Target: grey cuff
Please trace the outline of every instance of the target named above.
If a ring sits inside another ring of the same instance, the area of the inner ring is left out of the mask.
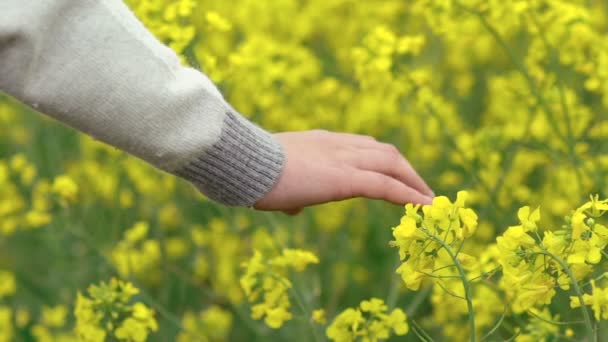
[[[224,120],[219,140],[197,158],[173,173],[191,182],[204,194],[211,199],[222,204],[230,206],[252,206],[272,189],[281,174],[285,158],[281,145],[271,134],[258,127],[238,114],[228,111]]]

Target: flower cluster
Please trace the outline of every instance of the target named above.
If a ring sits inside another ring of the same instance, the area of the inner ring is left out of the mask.
[[[16,232],[18,228],[39,228],[47,225],[52,221],[54,209],[56,202],[63,204],[72,203],[76,200],[77,186],[71,178],[66,175],[57,176],[51,185],[47,179],[38,179],[36,167],[22,154],[16,154],[7,160],[0,160],[0,216],[2,220],[0,224],[0,234],[9,236]],[[57,195],[57,201],[52,198],[53,193]]]
[[[0,342],[9,342],[13,340],[13,323],[12,312],[9,308],[4,306],[0,306]]]
[[[13,313],[10,307],[3,305],[3,299],[12,296],[16,291],[16,281],[13,273],[0,269],[0,342],[8,342],[12,341],[14,328],[13,321]]]
[[[115,338],[121,341],[139,342],[146,341],[149,334],[159,329],[153,311],[144,304],[139,302],[131,304],[132,298],[140,291],[130,283],[121,281],[113,278],[109,283],[102,282],[98,285],[91,285],[87,292],[89,296],[78,293],[75,307],[76,325],[75,330],[82,341],[99,342],[105,341],[107,337]]]
[[[382,299],[372,298],[369,300],[365,300],[361,302],[358,308],[348,308],[337,316],[327,329],[327,335],[332,341],[341,342],[345,342],[359,340],[373,342],[390,338],[391,332],[399,336],[407,334],[409,329],[406,319],[406,315],[402,310],[397,308],[388,313],[388,308]]]
[[[396,271],[402,276],[407,288],[418,291],[423,280],[429,275],[433,276],[437,260],[452,257],[447,253],[453,253],[449,247],[460,250],[460,245],[464,243],[464,239],[470,237],[474,232],[477,226],[477,214],[471,209],[465,207],[465,202],[468,195],[466,191],[460,191],[454,204],[445,196],[434,197],[432,204],[423,206],[421,216],[419,212],[420,206],[406,205],[406,213],[398,226],[393,228],[393,235],[395,240],[391,241],[391,245],[399,248],[399,253],[402,263]],[[460,258],[465,258],[465,254],[461,254]]]
[[[78,187],[72,178],[66,175],[61,175],[63,176],[56,177],[53,182],[51,187],[51,191],[59,196],[60,200],[64,203],[72,203],[76,201],[78,192]]]
[[[608,210],[608,200],[600,200],[596,195],[565,218],[565,223],[560,229],[546,230],[541,229],[541,208],[531,209],[528,205],[520,208],[517,214],[519,224],[508,227],[493,243],[482,250],[473,250],[476,254],[464,254],[463,240],[470,236],[478,224],[475,212],[465,207],[466,192],[460,192],[454,204],[444,197],[436,197],[431,206],[423,206],[421,216],[418,208],[408,204],[401,224],[393,229],[395,240],[390,243],[400,248],[400,257],[403,263],[396,272],[401,273],[406,287],[412,290],[419,290],[424,279],[431,279],[434,285],[432,301],[436,306],[449,305],[451,310],[438,310],[434,313],[435,321],[445,323],[444,332],[454,339],[472,339],[484,329],[492,329],[493,320],[510,312],[514,315],[527,314],[531,318],[526,331],[513,332],[522,335],[518,340],[541,339],[560,334],[559,324],[546,323],[558,321],[548,309],[556,297],[558,288],[572,293],[570,306],[574,309],[584,305],[592,307],[596,320],[608,318],[608,303],[605,299],[604,289],[596,285],[596,279],[603,279],[604,273],[598,275],[593,267],[602,261],[604,249],[608,243],[608,228],[601,222],[601,218]],[[589,335],[594,328],[587,311],[582,309]],[[469,325],[469,330],[462,330],[458,322],[464,319]],[[584,283],[591,284],[591,294],[583,293]],[[568,334],[575,334],[569,329]]]
[[[241,285],[248,299],[251,303],[255,303],[252,307],[252,318],[256,319],[260,319],[264,318],[265,323],[272,328],[278,329],[287,321],[293,317],[289,310],[291,305],[288,291],[292,288],[292,284],[287,277],[287,271],[292,269],[298,272],[303,272],[309,264],[315,264],[320,263],[318,259],[313,253],[304,250],[288,249],[284,249],[280,255],[271,258],[266,257],[260,252],[256,250],[252,258],[244,265],[246,272],[240,280]]]
[[[182,322],[184,331],[177,336],[177,342],[205,341],[206,342],[223,341],[227,340],[231,329],[233,325],[233,317],[230,312],[218,306],[214,305],[197,314],[190,312],[185,313]]]
[[[158,267],[161,255],[160,246],[158,241],[153,239],[148,239],[149,225],[145,222],[137,222],[133,227],[125,231],[124,238],[114,247],[110,253],[110,258],[121,276],[125,277],[133,275],[143,278],[154,276],[153,271]]]
[[[67,326],[68,312],[68,308],[62,304],[55,307],[43,307],[40,316],[39,322],[33,325],[31,329],[31,334],[35,337],[36,341],[43,342],[52,342],[57,341],[74,342],[79,341],[75,333],[71,331],[66,331],[63,329]]]
[[[562,228],[539,233],[537,224],[540,219],[539,209],[531,211],[529,207],[522,207],[518,213],[520,224],[508,228],[503,235],[497,238],[497,245],[501,253],[498,260],[502,267],[503,276],[499,284],[513,303],[512,307],[515,312],[523,312],[531,308],[551,303],[558,286],[565,290],[570,290],[572,286],[578,287],[577,283],[584,280],[594,272],[593,266],[601,261],[603,250],[608,243],[608,228],[596,220],[608,210],[608,201],[601,201],[596,197],[576,209],[571,215],[566,217],[566,221]],[[573,305],[580,305],[578,299],[573,301]],[[596,311],[596,317],[601,316]]]

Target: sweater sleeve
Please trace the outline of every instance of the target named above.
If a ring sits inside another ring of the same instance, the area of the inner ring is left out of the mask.
[[[121,0],[1,0],[0,5],[0,89],[24,103],[68,125],[144,160],[156,167],[186,179],[191,182],[210,198],[225,205],[251,206],[272,189],[282,171],[284,156],[280,143],[270,134],[247,120],[233,110],[210,80],[201,72],[181,65],[176,54],[152,35]]]

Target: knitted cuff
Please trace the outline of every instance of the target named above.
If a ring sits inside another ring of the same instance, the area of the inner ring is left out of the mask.
[[[193,183],[201,192],[214,201],[230,206],[252,206],[269,192],[277,181],[282,171],[285,157],[281,145],[272,135],[235,113],[228,111],[225,117],[220,138],[212,147],[205,151],[197,158],[173,173]]]

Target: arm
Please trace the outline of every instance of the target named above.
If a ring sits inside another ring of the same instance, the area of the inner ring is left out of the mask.
[[[292,213],[308,205],[361,196],[386,200],[401,204],[408,202],[429,203],[432,192],[407,161],[393,146],[377,142],[373,138],[347,134],[313,131],[272,135],[246,120],[232,109],[209,79],[197,70],[181,66],[175,53],[155,39],[120,0],[1,0],[0,8],[0,89],[49,116],[142,159],[159,168],[184,178],[195,185],[210,198],[225,205],[252,206],[262,210],[281,210]]]
[[[209,79],[197,70],[181,66],[176,54],[148,32],[121,0],[2,0],[0,7],[0,89],[49,116],[142,159],[161,169],[180,176],[192,182],[209,197],[223,204],[250,206],[270,191],[282,169],[284,157],[280,144],[268,133],[244,119],[229,106]]]

